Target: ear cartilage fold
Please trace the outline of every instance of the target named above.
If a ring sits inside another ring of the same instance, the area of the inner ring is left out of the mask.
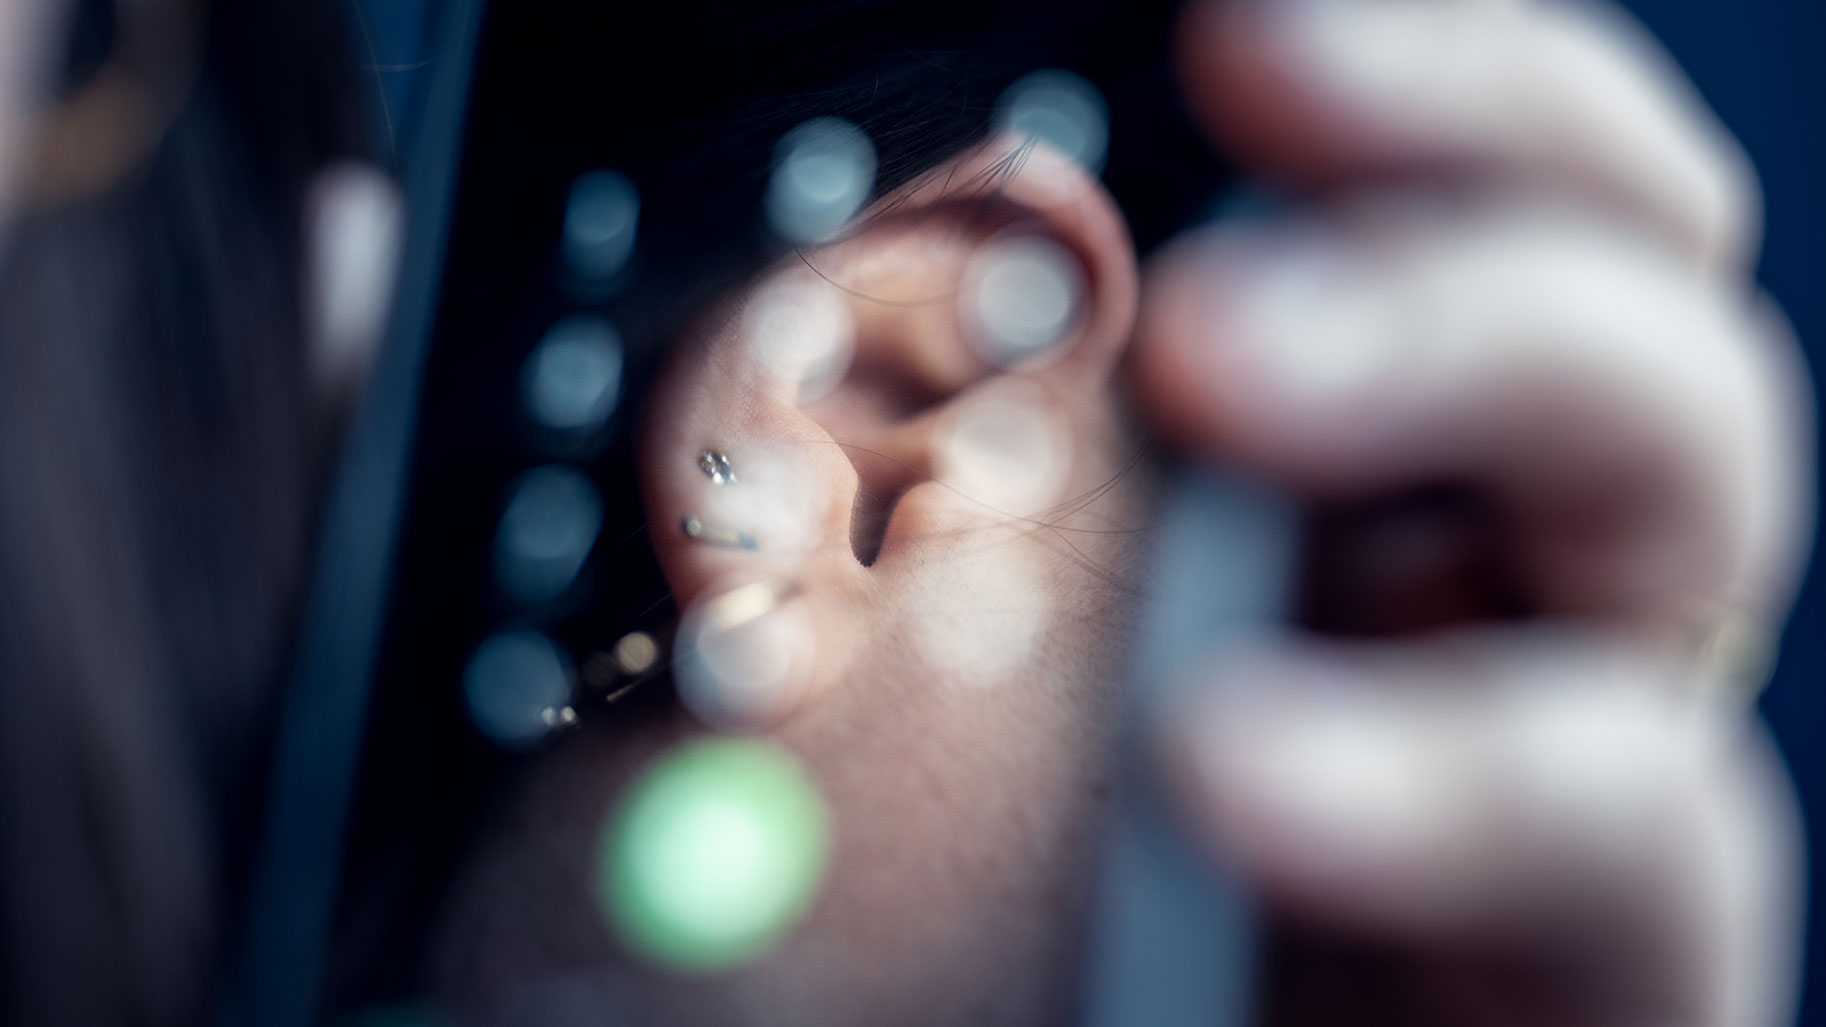
[[[695,516],[687,515],[683,518],[681,526],[685,535],[692,539],[727,548],[745,550],[756,550],[758,546],[756,540],[751,536],[737,530],[708,525]]]
[[[705,448],[698,456],[697,463],[700,470],[716,484],[724,486],[737,484],[738,480],[727,456],[719,451]]]
[[[1023,233],[1002,236],[987,243],[970,259],[963,286],[963,301],[974,342],[986,360],[998,368],[1008,368],[1055,349],[1069,334],[1088,294],[1088,283],[1075,257],[1059,243],[1043,235]]]

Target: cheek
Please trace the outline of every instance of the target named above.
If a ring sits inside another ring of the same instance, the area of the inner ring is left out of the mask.
[[[870,613],[865,646],[829,697],[786,726],[780,737],[809,763],[831,802],[835,835],[831,870],[808,924],[777,954],[774,968],[786,979],[829,976],[818,1009],[848,1009],[830,1022],[877,1020],[882,1007],[908,1011],[908,1022],[1065,1022],[1069,1017],[1102,800],[1107,788],[1117,700],[1129,663],[1134,601],[1131,588],[1149,545],[1144,526],[1154,479],[1150,466],[1128,466],[1128,449],[1113,443],[1071,486],[1071,495],[1098,495],[1052,528],[1021,522],[962,530],[903,581],[904,590]]]
[[[1060,1023],[1069,1017],[1111,737],[1108,709],[1125,663],[1118,597],[1089,591],[1080,579],[1076,604],[1055,603],[1033,625],[1033,646],[991,678],[938,667],[920,629],[886,614],[875,645],[854,665],[848,685],[774,736],[801,758],[825,795],[833,829],[828,870],[807,919],[767,956],[734,973],[698,979],[655,974],[620,951],[599,912],[590,886],[601,819],[642,765],[697,729],[681,715],[574,739],[540,761],[458,891],[439,974],[446,999],[486,1023],[499,1022],[528,989],[585,980],[640,1022],[844,1024]],[[979,618],[962,616],[958,624],[984,627]]]

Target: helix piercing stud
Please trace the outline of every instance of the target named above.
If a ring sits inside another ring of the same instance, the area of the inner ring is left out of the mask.
[[[726,455],[717,450],[705,449],[698,455],[697,464],[699,468],[711,481],[720,486],[734,485],[738,482],[730,462]]]

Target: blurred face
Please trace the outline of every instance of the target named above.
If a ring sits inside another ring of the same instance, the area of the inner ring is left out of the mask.
[[[684,708],[647,723],[618,723],[570,740],[538,764],[509,822],[466,876],[440,969],[449,990],[477,1013],[514,1021],[549,1003],[602,1002],[640,1022],[1058,1022],[1069,1007],[1115,692],[1122,680],[1153,480],[1112,375],[1134,320],[1135,261],[1108,197],[1070,163],[1041,152],[987,196],[972,186],[1006,151],[991,143],[907,187],[842,241],[814,248],[748,283],[680,340],[652,396],[642,446],[642,487],[657,555],[686,614],[679,674]],[[761,740],[800,763],[827,814],[829,848],[804,920],[754,957],[711,973],[674,973],[638,956],[606,921],[593,887],[605,816],[627,800],[629,781],[708,728]]]

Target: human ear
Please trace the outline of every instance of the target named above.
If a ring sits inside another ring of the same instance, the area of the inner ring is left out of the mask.
[[[1085,561],[1102,568],[1107,538],[1129,526],[1106,488],[1135,452],[1111,377],[1132,334],[1137,304],[1137,262],[1121,218],[1105,189],[1075,164],[1040,146],[996,138],[879,200],[837,241],[796,252],[730,295],[677,343],[652,392],[639,449],[641,488],[656,554],[685,617],[680,640],[680,693],[697,714],[721,726],[770,723],[846,678],[866,647],[904,643],[915,657],[931,656],[921,623],[951,611],[951,621],[927,632],[970,658],[939,659],[933,675],[994,673],[999,659],[980,659],[1015,638],[1037,638],[1061,591],[1081,588]],[[1002,612],[957,623],[959,603]]]

